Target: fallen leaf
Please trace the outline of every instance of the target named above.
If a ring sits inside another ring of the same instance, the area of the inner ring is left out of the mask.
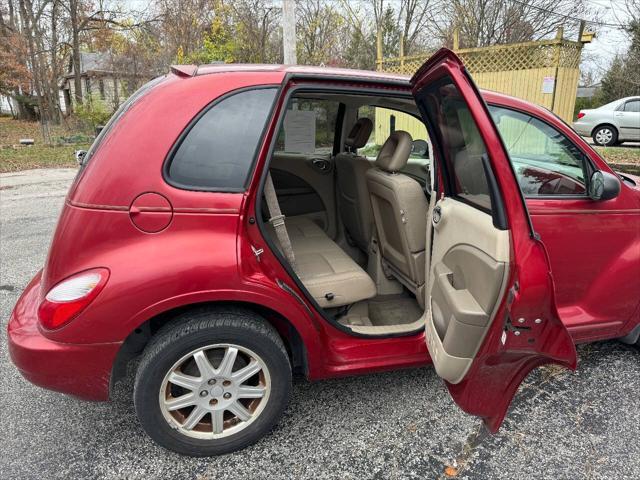
[[[458,469],[454,467],[450,466],[447,466],[444,472],[447,477],[456,477],[458,473]]]

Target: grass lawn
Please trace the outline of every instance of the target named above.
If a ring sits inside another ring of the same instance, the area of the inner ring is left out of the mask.
[[[51,137],[53,145],[46,145],[39,124],[35,122],[27,122],[14,120],[8,117],[0,117],[0,173],[37,168],[77,167],[73,153],[77,150],[86,150],[89,146],[92,139],[86,135],[70,132],[63,126],[56,126],[51,128]],[[32,138],[36,142],[31,146],[23,146],[18,142],[22,138]]]
[[[616,170],[640,176],[640,146],[634,145],[635,146],[623,147],[602,147],[594,146],[595,150]]]

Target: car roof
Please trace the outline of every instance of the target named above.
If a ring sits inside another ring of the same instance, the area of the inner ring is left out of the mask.
[[[382,72],[318,66],[294,65],[262,64],[211,64],[198,66],[192,75],[201,75],[230,72],[253,71],[257,72],[264,71],[278,71],[295,75],[321,77],[342,77],[356,79],[375,79],[385,81],[394,81],[400,84],[408,85],[410,77],[405,75]],[[184,67],[182,66],[175,66],[173,68]]]
[[[194,65],[175,65],[170,68],[176,74],[186,76],[194,76],[238,72],[282,72],[289,75],[321,79],[336,79],[386,83],[405,88],[410,86],[410,76],[406,75],[384,72],[331,67],[298,65],[264,64],[232,64],[218,63],[220,64]],[[549,110],[527,101],[508,95],[488,90],[480,89],[481,94],[487,103],[493,103],[521,110],[532,111],[544,116],[553,115]]]

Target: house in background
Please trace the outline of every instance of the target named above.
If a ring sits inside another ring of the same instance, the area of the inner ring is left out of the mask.
[[[115,109],[143,83],[145,79],[142,75],[133,74],[119,69],[113,55],[108,52],[80,52],[80,70],[82,95],[83,101],[92,98],[99,98],[104,101],[108,108]],[[60,105],[64,114],[70,114],[76,101],[75,96],[74,71],[72,60],[69,56],[67,72],[59,83],[60,93]]]
[[[598,83],[593,85],[588,86],[584,85],[577,88],[577,93],[576,98],[586,98],[590,99],[593,98],[600,88],[602,84]]]

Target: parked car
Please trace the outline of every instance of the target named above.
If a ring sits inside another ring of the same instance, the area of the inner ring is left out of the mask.
[[[8,325],[9,354],[23,376],[35,384],[85,399],[105,401],[133,358],[138,357],[133,400],[141,425],[159,445],[187,455],[214,455],[241,449],[262,437],[278,421],[288,401],[293,371],[313,380],[433,364],[456,403],[468,413],[482,417],[490,430],[496,432],[520,383],[533,368],[549,363],[576,368],[575,343],[617,338],[633,344],[640,334],[640,179],[616,174],[586,142],[549,111],[513,97],[477,90],[457,55],[443,48],[412,77],[331,68],[233,65],[180,66],[141,88],[116,113],[89,150],[66,199],[43,271],[37,273],[17,302]],[[404,116],[424,120],[424,131],[374,130],[387,138],[374,161],[358,154],[373,143],[375,109],[391,109],[398,125]]]
[[[596,145],[611,146],[627,141],[640,141],[640,96],[623,98],[594,109],[580,110],[572,127],[582,136],[591,137]]]

